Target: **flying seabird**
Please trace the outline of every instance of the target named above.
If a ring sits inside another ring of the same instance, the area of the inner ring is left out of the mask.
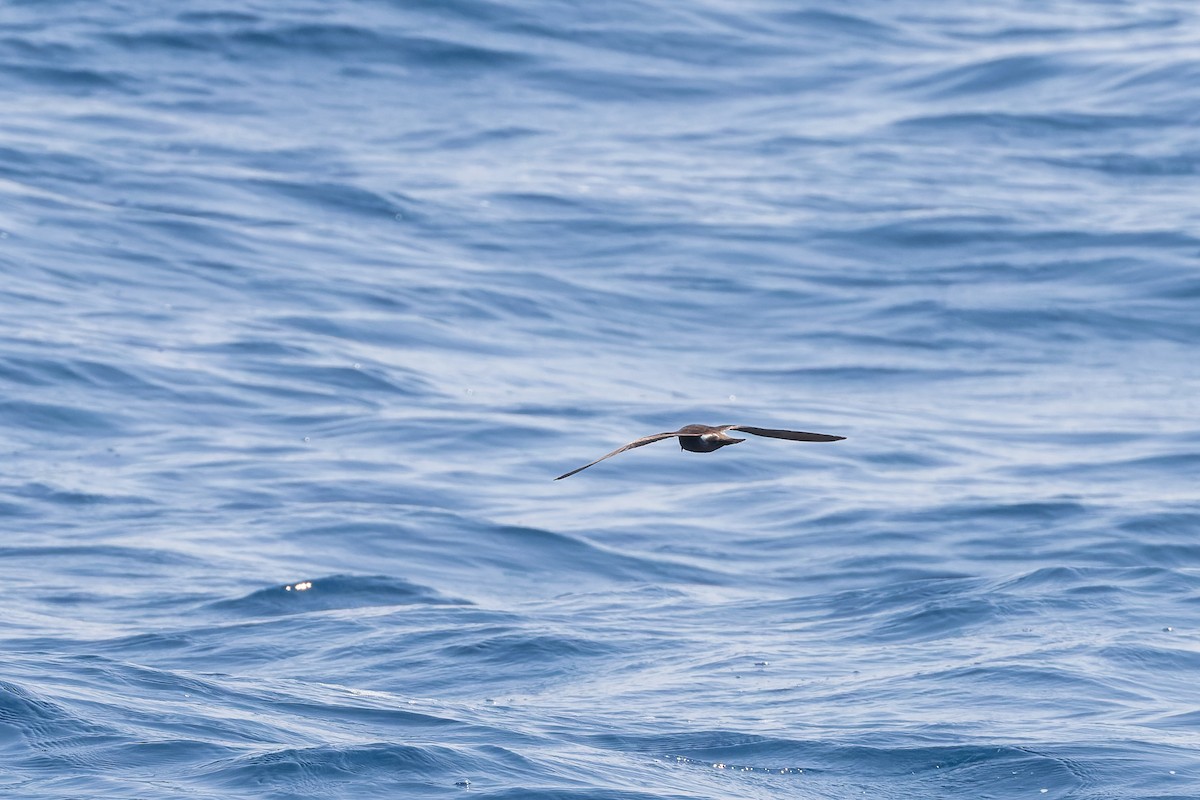
[[[633,441],[583,466],[559,476],[554,480],[559,480],[575,474],[606,459],[631,449],[669,438],[678,437],[681,448],[686,451],[706,453],[715,451],[722,447],[745,441],[745,439],[728,436],[725,431],[736,430],[759,436],[797,441],[828,442],[842,440],[847,437],[778,429],[771,429],[742,425],[732,425],[710,426],[699,424],[687,425],[676,431],[649,435]]]

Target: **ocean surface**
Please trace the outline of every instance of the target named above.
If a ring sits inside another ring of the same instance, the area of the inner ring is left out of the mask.
[[[1200,6],[1191,0],[998,0],[989,3],[580,0],[151,0],[7,0],[0,10],[0,796],[15,798],[490,798],[544,800],[1039,798],[1200,798]],[[702,456],[665,441],[628,452],[562,481],[552,479],[635,438],[693,423],[793,428],[848,437],[827,445],[758,438]]]

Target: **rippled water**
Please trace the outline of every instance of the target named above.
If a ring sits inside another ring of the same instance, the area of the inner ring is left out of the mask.
[[[342,2],[138,3],[9,2],[0,32],[0,790],[20,798],[328,797],[655,798],[1193,798],[1200,795],[1200,236],[1200,10],[1180,1],[949,4],[872,1],[845,9],[793,3]],[[695,422],[802,428],[848,436],[834,445],[759,439],[701,456],[667,442],[628,452],[561,482],[551,479],[636,437]]]

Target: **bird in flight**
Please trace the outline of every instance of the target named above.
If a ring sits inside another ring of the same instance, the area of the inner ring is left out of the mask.
[[[692,452],[712,452],[722,447],[745,441],[744,438],[730,437],[726,432],[731,430],[740,431],[759,436],[797,441],[830,442],[846,439],[842,436],[777,429],[772,429],[741,425],[710,426],[699,424],[687,425],[676,431],[654,434],[637,439],[583,466],[559,476],[554,480],[559,480],[573,475],[606,459],[632,449],[665,439],[678,437],[681,449]]]

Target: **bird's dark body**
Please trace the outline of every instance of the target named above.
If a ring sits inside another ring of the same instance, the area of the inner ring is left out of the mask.
[[[679,443],[682,450],[693,452],[713,452],[724,444],[723,443],[715,442],[706,442],[699,436],[680,436]]]
[[[713,452],[725,446],[741,442],[746,440],[726,436],[722,433],[714,433],[707,426],[699,425],[690,425],[680,429],[685,432],[690,428],[698,428],[700,435],[691,436],[683,435],[678,437],[680,446],[684,451],[703,453]]]

